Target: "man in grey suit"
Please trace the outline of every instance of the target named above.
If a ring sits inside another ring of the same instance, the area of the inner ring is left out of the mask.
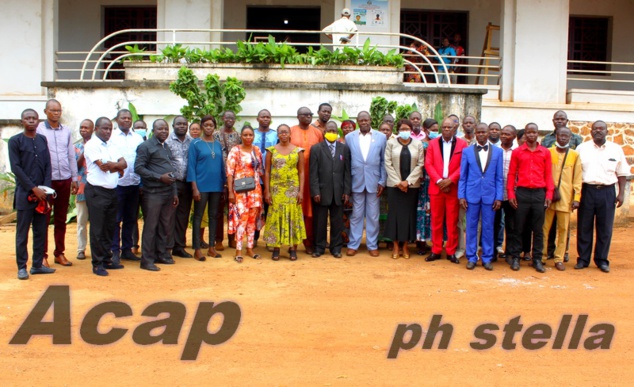
[[[350,240],[348,247],[347,256],[354,256],[359,248],[362,237],[364,217],[366,222],[366,244],[370,255],[375,257],[379,255],[378,243],[380,203],[379,198],[384,189],[386,181],[386,173],[384,165],[384,156],[386,144],[386,135],[370,128],[370,115],[367,111],[363,111],[358,114],[357,119],[359,130],[348,134],[345,138],[351,154],[352,193],[353,211],[350,221]]]
[[[334,121],[329,121],[326,125],[325,136],[326,140],[312,146],[310,154],[310,190],[313,201],[313,214],[315,245],[315,250],[311,256],[316,258],[324,254],[326,246],[326,236],[328,212],[330,212],[330,243],[329,248],[332,255],[336,258],[341,258],[341,252],[343,245],[342,233],[343,229],[343,205],[348,202],[351,188],[350,150],[346,145],[337,141],[338,136],[337,125]]]

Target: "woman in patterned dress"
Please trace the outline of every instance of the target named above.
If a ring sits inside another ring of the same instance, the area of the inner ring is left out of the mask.
[[[421,178],[421,184],[419,192],[419,198],[417,206],[417,216],[416,237],[417,252],[419,255],[423,255],[428,251],[428,247],[425,241],[431,241],[431,225],[430,202],[430,198],[428,193],[429,181],[429,176],[426,172],[425,168],[423,168],[423,175]],[[422,127],[426,134],[425,138],[421,141],[426,152],[431,133],[438,131],[438,123],[432,119],[426,119],[423,123]]]
[[[226,165],[229,207],[229,234],[235,234],[236,248],[234,260],[239,263],[243,262],[242,251],[243,239],[246,233],[247,239],[247,245],[246,254],[256,260],[261,256],[253,253],[254,237],[257,223],[262,207],[262,191],[259,183],[263,168],[261,152],[258,147],[253,145],[254,131],[250,126],[242,128],[241,135],[242,144],[237,145],[231,149],[228,155]],[[236,180],[250,177],[255,180],[255,188],[250,191],[240,193],[235,191],[234,184]]]
[[[297,259],[297,245],[303,241],[306,237],[302,208],[304,176],[303,149],[290,143],[290,127],[283,123],[277,129],[279,144],[267,148],[264,185],[264,200],[270,205],[267,220],[267,225],[264,235],[265,242],[274,248],[272,256],[272,260],[279,261],[281,245],[290,245],[290,259],[293,261]]]

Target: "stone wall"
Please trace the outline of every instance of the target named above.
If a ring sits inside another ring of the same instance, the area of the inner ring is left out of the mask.
[[[634,175],[634,123],[625,123],[607,122],[608,132],[607,140],[614,142],[622,146],[622,148],[630,166],[630,173]],[[583,121],[570,121],[569,126],[572,132],[581,135],[585,141],[591,141],[591,126],[593,122]]]

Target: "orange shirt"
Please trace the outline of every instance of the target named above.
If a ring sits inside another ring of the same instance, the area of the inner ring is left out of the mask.
[[[304,150],[304,188],[302,206],[304,217],[312,217],[312,200],[310,194],[310,179],[309,164],[310,150],[312,146],[322,141],[323,141],[323,135],[320,130],[312,126],[310,126],[305,130],[298,125],[291,127],[291,138],[290,142]]]

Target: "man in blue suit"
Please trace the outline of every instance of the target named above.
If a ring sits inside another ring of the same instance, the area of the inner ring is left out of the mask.
[[[478,224],[481,216],[482,223],[481,232],[482,262],[486,270],[494,269],[491,263],[494,253],[494,225],[495,211],[500,209],[503,198],[503,153],[501,149],[488,143],[488,125],[484,123],[479,123],[476,128],[475,134],[477,143],[464,150],[461,162],[461,171],[458,189],[458,196],[460,204],[466,211],[466,243],[467,269],[474,270],[478,258],[477,254],[478,238]]]
[[[350,239],[347,252],[347,256],[354,256],[359,248],[363,233],[364,216],[366,223],[366,244],[370,255],[375,257],[379,255],[378,243],[380,203],[379,198],[384,189],[386,180],[386,173],[384,165],[384,156],[386,144],[386,136],[370,127],[370,114],[366,111],[361,111],[356,118],[360,129],[346,135],[345,141],[350,150],[351,157],[352,195],[353,211],[350,220]]]

